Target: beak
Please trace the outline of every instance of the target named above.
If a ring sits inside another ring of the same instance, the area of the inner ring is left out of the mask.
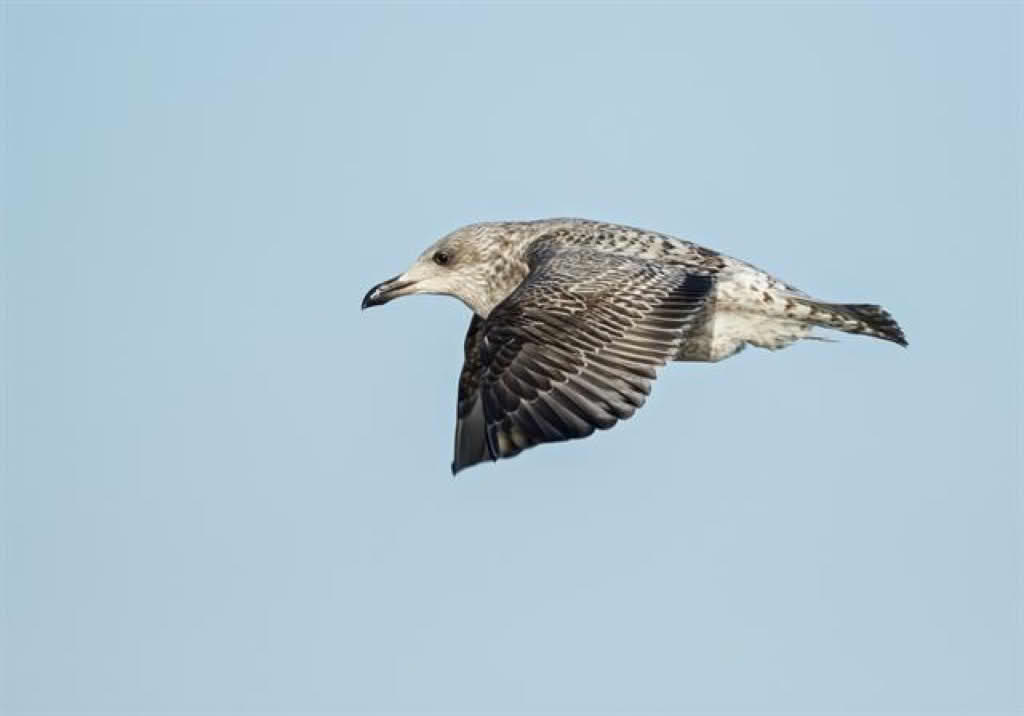
[[[415,281],[401,280],[401,276],[397,276],[380,283],[371,288],[364,297],[362,301],[361,308],[363,309],[384,304],[393,299],[399,297],[404,294],[402,290],[415,284]]]

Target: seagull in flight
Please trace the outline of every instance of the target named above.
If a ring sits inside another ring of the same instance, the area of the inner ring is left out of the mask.
[[[451,232],[426,249],[408,271],[371,287],[361,302],[364,309],[412,294],[443,294],[459,298],[473,313],[464,343],[464,362],[458,384],[453,474],[484,461],[512,457],[537,444],[583,438],[631,417],[645,402],[658,369],[670,361],[716,362],[734,355],[748,345],[773,350],[784,348],[822,327],[908,345],[903,332],[889,313],[878,305],[830,303],[815,299],[752,265],[688,241],[657,232],[585,219],[563,218],[532,221],[474,223]]]

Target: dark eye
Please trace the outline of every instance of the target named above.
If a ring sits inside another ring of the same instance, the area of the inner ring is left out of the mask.
[[[451,257],[449,253],[444,251],[439,251],[434,254],[433,259],[436,264],[443,266],[449,264]]]

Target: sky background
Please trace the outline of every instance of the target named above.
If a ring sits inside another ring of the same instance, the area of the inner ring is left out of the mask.
[[[1002,713],[1024,708],[1021,445],[1022,207],[1022,12],[1020,4],[487,6],[3,4],[3,182],[2,709],[5,713],[475,712]],[[905,327],[911,348],[845,335],[835,344],[807,342],[776,354],[752,349],[722,364],[670,364],[642,412],[615,430],[450,476],[456,382],[468,312],[457,300],[417,296],[362,314],[358,304],[367,287],[403,270],[432,240],[466,222],[566,215],[596,218],[667,231],[747,260],[824,299],[885,304]]]

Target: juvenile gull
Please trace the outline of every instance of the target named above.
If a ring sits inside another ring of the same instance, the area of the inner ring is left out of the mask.
[[[458,229],[431,245],[406,272],[372,287],[361,302],[364,309],[407,295],[427,293],[453,295],[474,311],[465,340],[465,356],[458,387],[453,474],[482,461],[510,457],[537,444],[585,437],[633,415],[644,403],[658,369],[669,361],[720,361],[751,345],[776,351],[810,335],[816,326],[888,340],[906,347],[903,332],[887,311],[876,305],[824,303],[744,262],[666,234],[590,220],[566,218],[523,222],[477,223]]]

